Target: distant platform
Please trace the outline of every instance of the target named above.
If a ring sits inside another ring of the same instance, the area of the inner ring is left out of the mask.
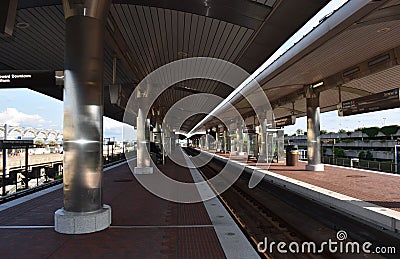
[[[287,166],[283,163],[271,163],[269,167],[265,164],[251,160],[245,161],[241,159],[235,162],[245,165],[249,169],[255,169],[265,174],[264,178],[268,181],[308,198],[337,210],[356,217],[379,227],[382,227],[396,232],[400,231],[400,175],[396,175],[387,173],[337,166],[325,164],[325,171],[321,172],[306,171],[306,162],[299,161],[298,166]],[[227,159],[236,160],[236,156],[229,157],[229,154],[212,153],[223,160]]]

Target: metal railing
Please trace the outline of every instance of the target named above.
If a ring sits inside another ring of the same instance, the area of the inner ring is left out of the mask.
[[[364,160],[359,159],[357,163],[353,161],[353,168],[357,168],[370,170],[384,172],[396,174],[398,171],[395,163],[378,161]],[[339,165],[340,166],[351,167],[351,158],[334,158],[330,156],[324,156],[321,161],[325,164]]]
[[[62,178],[63,174],[62,161],[53,161],[49,162],[36,164],[30,164],[28,167],[28,171],[25,170],[25,166],[12,167],[7,170],[7,174],[5,178],[6,195],[2,197],[0,191],[0,204],[29,194],[62,183],[63,179]],[[130,152],[126,153],[114,154],[114,156],[103,157],[104,167],[107,167],[125,160],[127,158],[134,157],[134,152]],[[3,187],[2,177],[0,175],[0,189],[4,188]]]

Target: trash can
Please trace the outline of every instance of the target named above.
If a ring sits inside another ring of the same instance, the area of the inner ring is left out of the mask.
[[[288,145],[286,149],[286,165],[289,166],[297,166],[298,164],[299,155],[298,151],[298,147],[295,145]]]

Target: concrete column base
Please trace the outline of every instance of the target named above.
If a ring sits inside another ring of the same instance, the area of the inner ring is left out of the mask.
[[[64,210],[63,208],[56,211],[54,219],[55,219],[55,231],[64,234],[84,234],[96,232],[103,230],[107,228],[111,225],[111,207],[108,205],[103,205],[103,209],[93,212],[69,212]]]
[[[319,164],[315,165],[306,165],[306,170],[309,171],[324,171],[324,164]]]
[[[153,174],[153,167],[135,167],[134,170],[134,174]]]

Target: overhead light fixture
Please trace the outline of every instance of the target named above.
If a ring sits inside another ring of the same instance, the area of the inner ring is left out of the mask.
[[[377,30],[378,33],[387,32],[391,30],[391,28],[390,27],[387,27]]]
[[[31,26],[30,25],[30,24],[26,22],[18,22],[15,26],[20,29],[25,29]]]
[[[375,58],[375,59],[368,62],[368,66],[370,67],[386,61],[390,59],[390,55],[389,54],[385,54],[385,55],[380,56],[377,58]]]
[[[178,54],[178,57],[183,58],[187,58],[188,57],[188,53],[183,51],[180,51],[176,54]]]
[[[312,88],[316,88],[324,85],[324,82],[322,81],[311,85]]]
[[[344,72],[343,73],[343,77],[347,77],[348,76],[356,73],[360,71],[360,68],[359,67],[355,67],[355,68],[348,70]]]

